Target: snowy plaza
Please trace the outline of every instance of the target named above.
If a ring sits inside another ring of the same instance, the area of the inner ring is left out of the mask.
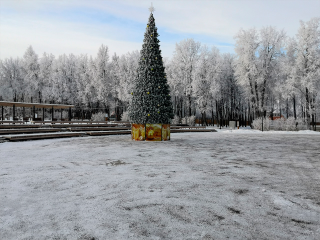
[[[173,1],[156,0],[152,2],[139,0],[43,1],[2,0],[0,9],[0,240],[247,240],[320,240],[320,1],[247,1]]]
[[[235,130],[217,129],[218,132],[200,133],[173,133],[170,142],[136,142],[131,140],[129,136],[111,136],[72,138],[18,142],[5,142],[0,144],[1,159],[0,180],[1,191],[0,200],[0,239],[250,239],[320,239],[320,147],[320,132],[305,131],[293,132],[263,132],[246,129]]]

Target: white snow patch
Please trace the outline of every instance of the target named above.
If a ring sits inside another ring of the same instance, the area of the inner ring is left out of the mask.
[[[318,230],[320,226],[319,173],[320,169],[319,152],[320,138],[312,133],[296,135],[284,133],[270,134],[246,130],[224,130],[217,132],[171,134],[172,140],[167,142],[134,142],[126,135],[60,139],[43,140],[22,142],[7,142],[0,144],[0,224],[0,239],[213,239],[320,239]]]

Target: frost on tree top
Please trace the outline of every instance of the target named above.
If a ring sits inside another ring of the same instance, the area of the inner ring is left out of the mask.
[[[165,73],[161,53],[158,37],[157,29],[153,15],[154,8],[151,6],[149,19],[144,37],[139,63],[137,71],[138,73],[134,83],[134,86],[131,93],[132,95],[132,100],[129,107],[129,115],[132,123],[158,123],[169,124],[173,116],[173,111],[169,87],[167,83],[166,75]]]

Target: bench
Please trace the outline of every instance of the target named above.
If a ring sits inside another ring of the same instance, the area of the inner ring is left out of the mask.
[[[26,128],[22,128],[18,129],[0,129],[0,135],[12,134],[29,133],[38,133],[51,132],[55,132],[64,131],[61,129],[43,128],[32,128],[34,129]]]
[[[171,128],[169,129],[206,129],[206,127],[204,126],[180,126],[174,125],[169,127]]]
[[[88,135],[93,136],[109,135],[118,135],[127,134],[131,134],[131,130],[123,130],[121,131],[100,131],[90,132],[86,132]]]
[[[44,124],[48,123],[55,124],[71,124],[75,123],[88,124],[107,124],[107,122],[105,121],[64,121],[58,120],[60,121],[55,120],[57,121],[33,121],[36,123]]]
[[[66,128],[70,131],[107,131],[124,130],[131,130],[131,128],[127,127],[75,127],[71,128]]]
[[[170,132],[173,133],[188,132],[218,132],[214,129],[170,129]]]
[[[109,124],[75,124],[69,123],[71,124],[66,124],[60,123],[62,124],[57,124],[51,125],[51,127],[56,128],[63,128],[61,127],[69,128],[90,127],[117,127],[117,125]]]
[[[130,124],[130,122],[128,121],[111,121],[112,123],[123,124]]]
[[[18,141],[26,140],[45,139],[55,138],[72,137],[79,137],[85,135],[85,133],[81,132],[72,132],[74,133],[67,132],[69,133],[52,133],[42,134],[44,133],[39,134],[15,135],[3,135],[2,138],[4,138],[10,141]]]
[[[28,122],[33,118],[28,117],[24,117],[23,120],[24,122]]]
[[[4,123],[9,124],[22,124],[25,122],[21,121],[18,121],[14,120],[16,121],[10,120],[2,120],[4,121],[0,121],[1,124],[6,124]]]
[[[0,125],[0,129],[5,129],[20,128],[38,128],[42,126],[40,125],[35,125],[31,124],[33,125],[30,124],[26,125],[22,124],[20,125]]]

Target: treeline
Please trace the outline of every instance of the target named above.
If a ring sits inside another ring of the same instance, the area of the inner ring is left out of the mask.
[[[305,119],[308,125],[316,120],[317,112],[319,116],[320,90],[320,21],[317,17],[307,22],[301,22],[295,38],[288,38],[284,32],[272,27],[265,27],[258,30],[254,29],[240,30],[235,37],[236,43],[235,50],[236,54],[221,54],[217,48],[208,49],[208,47],[190,38],[177,43],[172,60],[164,59],[165,70],[170,87],[174,111],[177,118],[182,118],[195,115],[201,116],[204,120],[210,118],[222,124],[230,120],[251,121],[258,117],[272,115],[275,110],[281,115]],[[55,57],[51,54],[44,53],[40,58],[30,45],[22,58],[12,59],[5,59],[0,61],[0,100],[5,101],[38,102],[72,104],[76,106],[74,115],[79,117],[81,113],[85,112],[87,117],[96,112],[115,113],[119,119],[121,115],[127,108],[130,101],[132,84],[136,76],[140,55],[139,50],[120,56],[115,54],[110,58],[107,46],[101,45],[95,58],[84,55],[76,56],[72,54]]]
[[[1,75],[0,82],[1,86],[0,95],[0,100],[22,102],[32,102],[64,104],[71,104],[75,105],[75,114],[78,115],[85,112],[85,118],[90,118],[92,113],[100,112],[111,113],[116,110],[118,117],[126,108],[130,98],[129,94],[132,82],[135,77],[139,59],[139,52],[135,51],[122,56],[115,55],[110,59],[108,47],[103,44],[99,49],[96,57],[94,58],[84,55],[76,56],[72,54],[55,57],[54,55],[45,53],[39,58],[31,46],[26,51],[23,58],[11,59],[6,59],[0,62],[0,71]]]

